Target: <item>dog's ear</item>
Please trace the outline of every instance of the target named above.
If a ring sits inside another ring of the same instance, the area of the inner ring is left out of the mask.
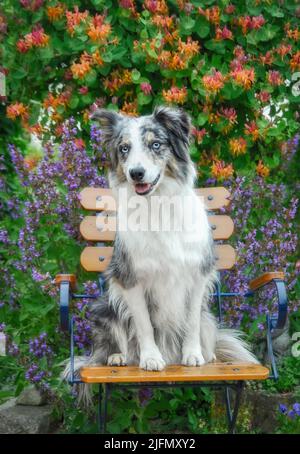
[[[110,157],[112,167],[114,170],[117,166],[117,154],[115,149],[113,145],[113,141],[116,136],[121,122],[123,117],[116,112],[104,109],[96,109],[93,113],[90,118],[94,121],[98,121],[101,129],[103,133],[103,143],[108,149]]]
[[[105,136],[104,139],[109,140],[115,133],[117,129],[118,123],[122,120],[122,116],[117,113],[114,111],[112,111],[104,109],[96,109],[91,116],[90,119],[94,121],[98,121]]]
[[[180,161],[187,162],[188,158],[188,147],[190,138],[191,126],[191,121],[189,116],[183,109],[179,109],[162,106],[159,106],[154,109],[153,115],[154,119],[160,123],[167,131],[169,136],[170,142],[172,146],[175,157]]]

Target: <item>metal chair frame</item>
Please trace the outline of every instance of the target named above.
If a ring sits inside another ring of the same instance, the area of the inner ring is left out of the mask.
[[[192,387],[208,387],[211,389],[223,389],[228,427],[228,433],[235,433],[237,418],[241,400],[242,393],[245,382],[241,381],[228,382],[224,381],[216,382],[204,382],[182,383],[178,382],[168,383],[131,383],[125,384],[113,383],[107,383],[99,384],[98,397],[98,425],[100,433],[106,433],[107,412],[108,402],[112,389],[116,387],[125,389],[132,388],[146,387],[157,388]],[[84,298],[93,299],[98,298],[104,295],[105,282],[103,276],[100,274],[98,282],[100,293],[97,297],[89,295],[72,293],[69,281],[64,281],[60,283],[60,309],[61,329],[70,332],[70,354],[71,377],[69,381],[71,385],[82,383],[82,381],[74,375],[74,317],[69,318],[69,306],[71,299],[80,299]],[[278,380],[278,372],[272,344],[272,332],[276,329],[283,329],[285,325],[287,317],[288,305],[287,295],[284,281],[280,279],[274,279],[271,281],[275,285],[277,293],[278,305],[278,311],[277,315],[266,315],[266,339],[267,343],[268,359],[271,369],[270,379]],[[222,298],[241,296],[246,297],[251,297],[256,292],[251,290],[243,294],[236,292],[221,292],[221,283],[217,283],[216,290],[212,295],[218,304],[218,310],[219,322],[222,323]],[[236,395],[234,404],[233,405],[230,390],[234,390]]]

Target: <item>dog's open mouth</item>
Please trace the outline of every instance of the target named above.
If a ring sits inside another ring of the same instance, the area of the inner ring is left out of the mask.
[[[136,193],[140,195],[144,195],[148,194],[157,183],[159,181],[160,175],[159,173],[158,175],[152,183],[136,183],[135,186],[134,184]]]

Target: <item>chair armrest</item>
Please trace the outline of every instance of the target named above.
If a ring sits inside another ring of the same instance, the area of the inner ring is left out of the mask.
[[[55,283],[59,286],[60,290],[60,326],[63,331],[69,331],[70,326],[69,325],[69,305],[72,295],[72,291],[75,290],[76,284],[76,276],[72,274],[60,274],[55,277]]]
[[[284,273],[282,272],[267,272],[249,282],[249,286],[250,290],[254,291],[265,285],[275,279],[285,280],[284,279]]]
[[[284,280],[284,272],[267,272],[256,278],[249,283],[250,293],[253,294],[257,290],[261,288],[270,283],[272,283],[276,287],[278,299],[278,315],[270,317],[270,326],[271,330],[276,329],[283,329],[285,325],[287,319],[288,307],[288,301],[285,283]]]

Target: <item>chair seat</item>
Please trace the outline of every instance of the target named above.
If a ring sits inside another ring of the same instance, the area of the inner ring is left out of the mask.
[[[224,381],[247,380],[264,380],[268,378],[269,374],[269,369],[260,365],[248,363],[240,363],[236,364],[230,363],[211,363],[198,367],[187,367],[180,365],[174,365],[166,367],[163,371],[146,371],[136,366],[122,366],[118,367],[106,366],[91,366],[81,368],[80,372],[81,380],[86,383],[120,383],[163,382],[179,382]]]

